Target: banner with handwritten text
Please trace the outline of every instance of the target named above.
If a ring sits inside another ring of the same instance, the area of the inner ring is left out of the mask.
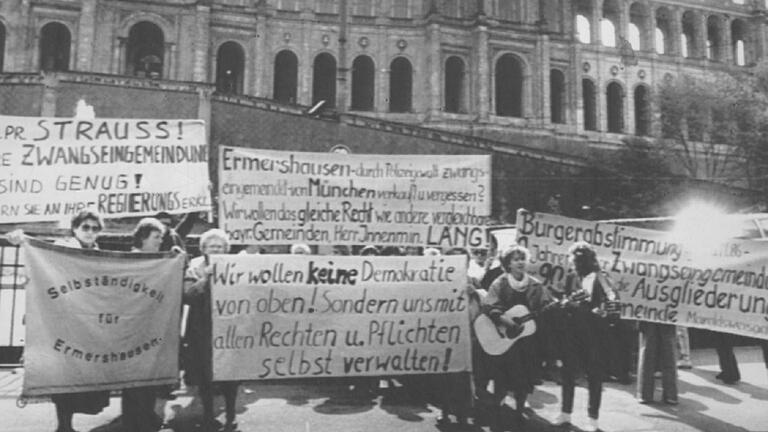
[[[464,291],[467,283],[466,260],[463,256],[428,257],[373,257],[282,255],[211,255],[214,270],[212,278],[213,366],[215,380],[236,380],[450,373],[471,370],[468,309]]]
[[[51,221],[67,219],[86,207],[97,209],[104,217],[116,217],[150,215],[162,211],[177,213],[211,210],[208,168],[209,154],[204,125],[201,120],[157,120],[12,117],[0,116],[0,223]]]
[[[30,276],[26,291],[26,332],[23,393],[29,396],[177,383],[178,378],[178,357],[182,279],[185,255],[107,252],[69,248],[31,239],[22,246]]]
[[[289,244],[302,242],[312,244],[356,244],[479,247],[485,243],[484,227],[489,214],[491,201],[490,184],[491,175],[490,156],[388,155],[287,152],[221,146],[219,162],[219,222],[235,244]]]
[[[678,236],[671,232],[664,232],[519,210],[517,216],[517,242],[531,249],[530,271],[540,276],[545,284],[563,285],[568,269],[568,249],[575,241],[586,241],[594,246],[602,267],[611,277],[620,295],[622,318],[710,329],[768,340],[768,243],[743,240],[732,240],[705,246],[695,238]],[[701,237],[713,234],[702,232]]]

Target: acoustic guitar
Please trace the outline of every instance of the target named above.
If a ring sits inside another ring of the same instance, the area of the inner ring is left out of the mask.
[[[473,327],[480,345],[487,354],[497,356],[505,353],[519,340],[534,334],[536,330],[536,325],[533,319],[539,315],[551,309],[563,306],[569,302],[576,302],[587,299],[586,291],[580,290],[565,299],[549,303],[537,311],[531,313],[525,305],[516,305],[504,312],[501,316],[522,325],[522,330],[514,334],[509,334],[507,326],[501,323],[497,325],[487,314],[480,314],[473,323]]]

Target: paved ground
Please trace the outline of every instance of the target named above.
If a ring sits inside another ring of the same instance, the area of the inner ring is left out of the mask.
[[[751,347],[736,348],[742,374],[742,382],[732,386],[721,385],[714,377],[718,370],[714,350],[698,350],[693,353],[694,369],[680,372],[680,404],[674,407],[661,404],[641,405],[634,400],[635,386],[608,383],[604,391],[600,427],[607,432],[619,431],[638,432],[664,431],[677,432],[768,432],[768,375],[759,350]],[[239,430],[246,432],[304,432],[325,431],[408,432],[436,431],[447,432],[461,430],[455,427],[437,427],[435,421],[439,411],[433,406],[413,400],[402,388],[383,389],[378,396],[367,398],[352,395],[344,386],[328,380],[312,383],[290,384],[268,384],[248,383],[242,386],[238,398],[238,414]],[[30,401],[23,409],[16,406],[23,375],[22,370],[0,369],[0,432],[54,431],[55,425],[53,404],[45,401]],[[577,431],[586,421],[586,389],[578,386],[572,427],[554,427],[544,420],[553,418],[559,411],[559,386],[548,382],[538,388],[530,400],[532,409],[523,430],[535,432],[554,432]],[[175,432],[193,432],[202,430],[195,426],[201,408],[193,392],[181,391],[176,400],[168,402],[165,408],[177,417],[173,424]],[[82,432],[125,432],[116,420],[120,409],[120,397],[113,397],[109,407],[97,416],[75,415],[75,428]],[[223,421],[223,401],[217,397],[219,419]],[[476,432],[487,431],[487,427],[472,427],[463,429]]]

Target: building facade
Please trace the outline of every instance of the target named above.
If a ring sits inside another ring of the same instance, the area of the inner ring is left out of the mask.
[[[229,0],[200,1],[12,0],[0,5],[1,67],[6,72],[66,71],[142,77],[213,84],[219,93],[247,95],[303,105],[322,103],[323,108],[526,144],[532,135],[537,145],[546,145],[550,136],[571,137],[557,149],[577,152],[582,142],[618,143],[622,135],[652,135],[657,131],[651,102],[655,84],[666,76],[747,67],[764,58],[766,49],[766,1],[749,0],[632,1],[606,0]]]

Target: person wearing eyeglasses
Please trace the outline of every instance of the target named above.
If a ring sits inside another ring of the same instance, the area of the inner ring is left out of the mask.
[[[72,423],[74,413],[99,414],[109,403],[109,391],[92,391],[88,392],[66,393],[50,395],[55,406],[58,424],[56,432],[75,432]],[[71,221],[71,237],[56,240],[54,244],[73,248],[98,249],[97,239],[104,226],[101,216],[96,211],[87,209],[75,214]],[[9,242],[15,245],[21,244],[25,238],[23,230],[16,230],[6,235]]]

